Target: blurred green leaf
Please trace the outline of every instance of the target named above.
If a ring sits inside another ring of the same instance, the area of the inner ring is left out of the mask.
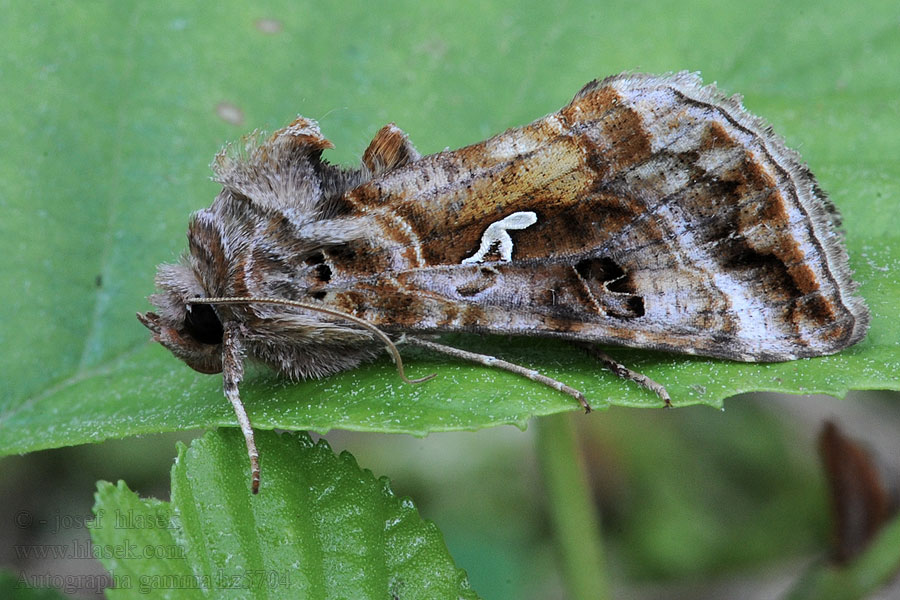
[[[258,436],[264,471],[260,495],[252,496],[249,490],[249,470],[234,467],[247,462],[243,439],[237,431],[211,432],[180,451],[172,473],[172,503],[141,499],[124,484],[99,483],[91,532],[96,555],[119,583],[119,589],[106,591],[110,598],[178,597],[218,597],[225,590],[240,591],[248,597],[371,598],[478,598],[469,587],[465,572],[455,566],[434,523],[422,521],[410,500],[395,497],[386,478],[376,479],[370,471],[360,469],[349,452],[336,456],[324,440],[314,444],[308,435],[261,432]]]
[[[858,557],[847,565],[837,565],[824,562],[813,565],[803,576],[786,597],[787,600],[855,600],[869,597],[875,592],[895,578],[900,570],[900,515],[885,524],[867,549]]]
[[[613,409],[606,418],[593,420],[581,431],[589,469],[595,479],[599,505],[603,508],[606,539],[612,555],[619,556],[629,580],[701,580],[817,552],[826,543],[829,531],[827,495],[817,458],[796,421],[782,411],[750,398],[730,404],[725,411],[702,410],[698,407],[669,411],[641,411]]]
[[[17,574],[0,570],[0,597],[9,600],[63,600],[67,597],[57,589],[50,587],[45,587],[52,581],[65,582],[64,576],[55,577],[49,574],[37,575],[38,580],[48,580],[47,584],[40,583],[33,586],[33,579],[28,575],[23,573]]]
[[[206,165],[221,145],[256,127],[278,128],[299,112],[316,119],[337,148],[328,156],[336,162],[355,162],[378,127],[395,120],[425,153],[470,143],[560,108],[587,80],[628,69],[647,71],[699,70],[725,90],[744,92],[749,110],[768,118],[809,163],[844,214],[852,266],[875,318],[866,341],[836,356],[771,365],[749,365],[622,349],[613,350],[616,358],[666,385],[677,403],[721,405],[724,398],[749,390],[842,394],[849,389],[900,389],[900,281],[900,162],[895,160],[900,119],[900,42],[897,3],[886,1],[849,6],[835,0],[745,4],[671,1],[646,4],[471,2],[443,6],[405,1],[378,7],[282,1],[250,5],[230,0],[212,6],[163,3],[23,3],[0,0],[3,96],[0,114],[0,240],[5,285],[0,288],[0,453],[8,454],[144,433],[234,424],[229,405],[222,399],[220,377],[197,375],[148,339],[133,313],[146,309],[156,263],[171,261],[182,251],[189,212],[208,205],[216,192]],[[569,397],[511,375],[405,351],[412,376],[436,372],[438,379],[416,387],[401,384],[388,359],[321,381],[291,384],[257,372],[242,390],[253,422],[259,428],[424,432],[525,423],[530,416],[578,409]],[[536,368],[584,391],[595,405],[658,406],[654,395],[613,377],[581,352],[558,342],[457,337],[454,343]]]

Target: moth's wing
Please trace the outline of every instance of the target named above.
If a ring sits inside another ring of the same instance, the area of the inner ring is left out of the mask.
[[[726,97],[712,86],[702,87],[698,76],[685,73],[666,78],[626,75],[586,87],[562,113],[590,138],[597,115],[606,115],[611,102],[640,121],[640,129],[632,134],[641,149],[603,179],[605,190],[642,206],[644,211],[614,233],[602,248],[633,277],[610,285],[645,297],[652,335],[657,332],[664,345],[681,346],[699,336],[701,353],[745,360],[776,360],[833,353],[861,340],[867,330],[869,313],[852,280],[841,232],[839,215],[801,158],[764,122],[745,111],[739,97]]]
[[[462,150],[431,155],[350,192],[350,204],[381,223],[384,239],[352,252],[357,267],[376,275],[367,279],[349,273],[331,301],[389,329],[429,331],[478,331],[558,336],[746,360],[779,360],[833,353],[860,340],[865,333],[869,315],[852,282],[835,211],[804,164],[765,124],[745,111],[737,98],[727,98],[689,73],[665,77],[624,75],[587,85],[561,112]],[[534,224],[498,231],[516,214],[534,213]],[[502,256],[502,241],[509,247],[509,257]],[[482,253],[485,241],[497,249]],[[462,264],[474,256],[483,264]]]

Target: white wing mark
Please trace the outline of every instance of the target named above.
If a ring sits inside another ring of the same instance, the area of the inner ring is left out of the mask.
[[[530,211],[520,211],[512,214],[488,226],[483,235],[479,249],[474,255],[463,260],[461,264],[469,264],[483,262],[485,256],[495,244],[499,244],[500,260],[504,262],[512,261],[513,242],[507,230],[519,230],[527,228],[537,222],[537,214]]]

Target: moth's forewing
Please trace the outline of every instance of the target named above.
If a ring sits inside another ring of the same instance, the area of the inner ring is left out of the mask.
[[[428,156],[350,191],[346,197],[357,213],[371,216],[379,226],[378,236],[326,252],[337,281],[326,301],[348,312],[360,314],[386,329],[412,331],[475,331],[564,337],[751,361],[781,360],[832,353],[857,342],[865,333],[869,313],[855,291],[837,224],[839,216],[805,165],[764,122],[746,112],[738,98],[728,98],[689,73],[666,77],[623,75],[587,85],[562,111],[467,148]],[[491,226],[525,211],[537,216],[532,226],[506,232],[513,249],[508,261],[498,249],[479,264],[463,264],[485,241]]]

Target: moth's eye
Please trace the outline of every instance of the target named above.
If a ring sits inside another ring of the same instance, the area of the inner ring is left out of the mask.
[[[224,335],[224,331],[223,326],[217,315],[211,305],[207,304],[193,304],[188,307],[184,323],[184,328],[189,335],[199,342],[204,344],[215,345],[222,343]]]

